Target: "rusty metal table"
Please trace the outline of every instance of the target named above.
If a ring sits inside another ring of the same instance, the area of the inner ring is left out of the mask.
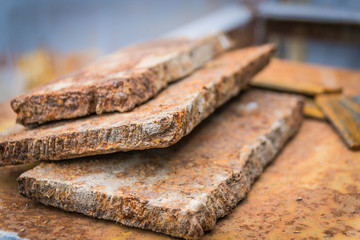
[[[205,234],[204,239],[321,239],[325,238],[340,239],[360,239],[360,151],[350,151],[328,123],[315,120],[305,119],[299,132],[287,145],[275,160],[255,183],[247,197],[235,208],[231,214],[219,220],[214,230]],[[35,164],[0,167],[0,229],[4,231],[15,232],[21,237],[33,239],[170,239],[167,236],[152,232],[123,226],[109,221],[100,220],[42,205],[19,195],[17,187],[16,178],[24,171],[32,168]],[[360,72],[340,69],[333,70],[339,76],[346,95],[360,94]],[[9,126],[9,121],[13,121],[15,115],[11,113],[8,103],[0,105],[0,129]]]

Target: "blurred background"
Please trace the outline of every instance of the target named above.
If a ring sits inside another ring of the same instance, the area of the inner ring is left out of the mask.
[[[159,0],[70,0],[55,1],[40,0],[1,0],[0,10],[0,101],[5,101],[31,88],[78,69],[97,58],[130,44],[159,37],[180,36],[190,32],[196,35],[203,27],[210,31],[220,23],[240,47],[268,42],[278,43],[277,57],[291,60],[356,69],[360,69],[360,0],[354,0],[233,0],[183,0],[179,1]]]

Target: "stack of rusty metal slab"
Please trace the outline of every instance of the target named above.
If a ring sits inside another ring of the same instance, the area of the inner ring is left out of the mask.
[[[228,214],[246,194],[254,181],[285,144],[296,132],[302,120],[302,97],[259,90],[248,90],[241,94],[253,76],[267,65],[274,50],[273,45],[267,45],[231,50],[231,41],[222,33],[207,37],[193,40],[185,39],[161,40],[125,48],[69,76],[55,80],[14,99],[11,104],[17,115],[17,125],[0,133],[0,165],[45,161],[33,169],[22,174],[18,179],[21,194],[45,204],[99,218],[111,220],[124,224],[187,239],[196,239],[215,227],[217,219]]]

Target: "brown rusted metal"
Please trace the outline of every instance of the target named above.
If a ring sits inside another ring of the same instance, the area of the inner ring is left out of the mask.
[[[217,218],[227,215],[246,194],[254,180],[262,173],[263,169],[273,158],[299,127],[302,119],[302,103],[300,98],[293,96],[261,91],[250,91],[237,98],[212,116],[192,134],[176,145],[165,149],[130,152],[55,163],[44,163],[31,170],[24,173],[18,179],[21,194],[38,201],[70,211],[79,212],[94,217],[116,221],[129,226],[133,226],[188,239],[197,239],[206,231],[214,229]]]
[[[348,146],[352,149],[360,149],[360,104],[354,99],[350,97],[334,95],[321,95],[316,98],[316,102],[320,107],[334,127],[335,127],[340,135]]]
[[[130,110],[154,96],[169,83],[185,76],[202,66],[215,56],[231,47],[231,43],[225,35],[221,33],[195,40],[187,39],[165,39],[148,42],[128,47],[108,56],[69,76],[54,80],[12,100],[11,105],[14,111],[18,114],[17,121],[22,124],[38,124],[55,120],[76,118],[94,113],[98,114],[115,111],[124,112]]]
[[[256,182],[246,199],[237,207],[231,215],[218,222],[215,230],[205,235],[204,239],[319,239],[360,239],[360,152],[351,151],[347,148],[329,125],[325,122],[314,120],[305,120],[298,134],[284,149],[274,162],[266,170]]]
[[[115,113],[92,116],[85,118],[63,122],[58,122],[41,126],[37,128],[28,128],[18,125],[0,134],[0,165],[9,164],[14,164],[44,160],[58,160],[69,158],[113,152],[166,147],[175,143],[190,132],[193,128],[208,116],[218,107],[240,92],[250,80],[252,76],[263,68],[268,63],[274,49],[273,45],[265,45],[258,47],[252,47],[229,52],[210,62],[194,74],[178,82],[173,84],[163,91],[154,99],[128,113]]]
[[[326,118],[324,114],[320,108],[318,106],[313,99],[309,98],[306,98],[304,105],[304,116],[307,117],[316,119],[321,120],[325,120]]]
[[[278,59],[273,59],[269,66],[254,77],[250,84],[255,87],[258,87],[290,92],[313,96],[322,93],[328,93],[341,92],[340,82],[334,70],[328,67],[311,65],[286,61]]]
[[[360,176],[360,151],[350,151],[342,142],[330,126],[324,122],[306,119],[295,138],[291,141],[276,159],[256,181],[248,195],[229,215],[219,220],[213,231],[205,233],[203,240],[245,239],[359,239],[360,235]],[[21,173],[32,168],[33,164],[0,167],[0,226],[0,230],[16,232],[22,237],[33,239],[94,239],[131,240],[135,239],[150,240],[164,240],[170,237],[149,231],[128,227],[108,221],[101,220],[59,210],[55,208],[43,205],[19,195],[16,180]]]
[[[360,151],[350,151],[342,142],[331,127],[326,122],[305,119],[299,132],[296,136],[284,149],[276,159],[256,181],[248,195],[233,211],[230,215],[218,220],[214,230],[204,235],[203,239],[209,240],[240,239],[350,239],[360,239],[360,204],[360,180],[359,176],[360,168]],[[0,229],[4,231],[10,231],[18,233],[20,237],[32,239],[94,239],[131,240],[135,239],[150,240],[169,239],[169,237],[149,231],[128,227],[108,221],[101,220],[74,213],[67,212],[43,205],[19,195],[16,180],[21,173],[32,168],[33,164],[0,167]],[[360,72],[332,68],[336,75],[340,77],[343,92],[349,95],[360,94]]]

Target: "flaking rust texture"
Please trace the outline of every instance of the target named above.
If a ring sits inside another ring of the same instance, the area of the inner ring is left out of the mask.
[[[334,69],[328,67],[312,65],[280,60],[281,59],[274,59],[269,66],[261,72],[255,76],[251,83],[252,86],[282,91],[291,92],[313,96],[322,93],[328,93],[341,92],[341,79],[338,72],[334,71]]]
[[[208,116],[218,107],[240,92],[243,87],[249,82],[252,76],[263,68],[268,63],[274,49],[272,45],[264,45],[259,47],[253,47],[229,52],[210,62],[206,66],[190,76],[171,85],[152,100],[128,113],[115,113],[100,115],[96,115],[85,118],[54,123],[41,126],[37,128],[28,128],[18,125],[0,134],[0,165],[13,164],[46,160],[56,160],[121,151],[135,150],[167,147],[175,143],[190,132],[193,128]]]
[[[234,209],[230,215],[218,220],[215,229],[206,233],[202,239],[211,240],[238,239],[305,239],[309,240],[324,239],[359,239],[360,235],[360,152],[348,149],[328,123],[305,118],[297,135],[286,146],[262,175],[258,178],[245,199]],[[134,239],[151,240],[160,240],[169,239],[168,236],[136,228],[131,228],[111,221],[101,220],[47,206],[27,198],[19,196],[16,179],[21,173],[32,168],[35,164],[24,164],[0,167],[0,228],[4,231],[16,232],[21,237],[31,239],[95,239],[130,240]],[[360,94],[360,72],[332,68],[335,74],[341,81],[343,92],[347,95],[353,95]],[[15,121],[11,115],[7,120],[0,117],[0,125],[5,121]],[[0,111],[5,110],[11,106],[7,104],[0,106]]]
[[[18,179],[21,194],[45,204],[103,219],[113,220],[128,226],[133,226],[187,239],[196,239],[202,236],[204,232],[214,228],[217,219],[228,214],[246,194],[254,181],[299,127],[302,119],[302,102],[300,98],[288,95],[254,90],[241,95],[219,110],[187,137],[177,144],[165,149],[156,149],[91,157],[77,160],[52,163],[44,163],[22,174]]]
[[[70,119],[88,115],[92,113],[98,114],[115,111],[124,112],[130,110],[154,96],[170,82],[186,76],[213,58],[231,47],[231,41],[223,34],[219,33],[214,35],[195,40],[191,39],[162,39],[135,45],[123,49],[96,62],[81,70],[70,75],[54,80],[12,100],[11,105],[13,109],[18,115],[17,122],[25,125],[36,124],[63,119]]]
[[[348,146],[349,148],[354,149],[360,149],[360,105],[356,97],[352,97],[333,95],[321,95],[316,98],[316,102],[320,107],[326,116]]]
[[[343,143],[328,123],[316,120],[305,119],[299,132],[293,140],[289,142],[273,163],[266,170],[255,183],[245,200],[226,218],[219,220],[215,230],[204,236],[203,240],[246,239],[302,239],[311,240],[334,239],[352,239],[356,240],[360,239],[360,152],[349,150]],[[141,239],[150,240],[144,232]],[[129,235],[135,237],[135,233]]]

